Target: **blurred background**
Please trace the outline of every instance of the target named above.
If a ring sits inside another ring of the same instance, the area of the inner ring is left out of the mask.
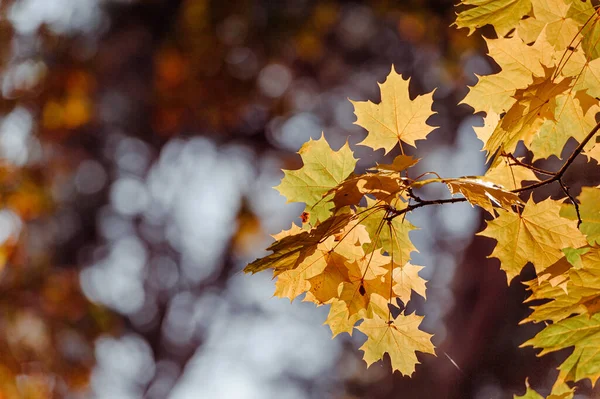
[[[412,153],[424,158],[418,167],[447,176],[483,174],[484,158],[472,127],[483,124],[467,105],[457,106],[479,74],[490,74],[498,67],[486,56],[482,36],[451,28],[455,15],[453,0],[338,1],[280,0],[4,0],[0,2],[0,200],[0,398],[216,399],[423,398],[508,398],[525,391],[525,378],[542,393],[548,392],[563,352],[537,359],[532,349],[517,349],[540,328],[516,323],[529,312],[521,303],[527,294],[518,278],[508,287],[496,260],[486,260],[493,242],[473,235],[483,227],[482,213],[465,204],[421,208],[408,218],[421,229],[410,234],[420,252],[414,256],[428,282],[427,301],[413,299],[413,309],[426,316],[423,328],[434,335],[438,357],[418,355],[421,362],[412,378],[391,374],[388,359],[366,368],[358,348],[366,338],[358,332],[333,339],[324,322],[328,309],[272,297],[274,284],[268,271],[250,277],[240,271],[248,262],[264,255],[273,235],[298,220],[303,204],[288,204],[273,188],[283,176],[280,168],[295,169],[302,165],[296,152],[305,141],[323,132],[334,148],[361,141],[367,132],[356,126],[350,99],[379,101],[379,87],[393,64],[398,72],[411,77],[412,96],[435,90],[436,130]],[[361,168],[394,158],[356,146]],[[445,195],[443,190],[426,193],[434,199]],[[521,279],[534,277],[531,267]]]

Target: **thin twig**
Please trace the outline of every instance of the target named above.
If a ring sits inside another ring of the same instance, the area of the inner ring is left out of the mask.
[[[538,173],[550,176],[554,176],[556,173],[539,168],[535,167],[535,166],[524,163],[520,161],[515,157],[511,154],[502,154],[502,156],[504,156],[508,158],[513,162],[508,165],[513,166],[519,166],[524,167]]]
[[[451,199],[428,200],[422,200],[416,204],[407,206],[406,208],[400,209],[389,209],[389,216],[386,217],[385,220],[391,220],[398,216],[409,212],[415,209],[431,205],[440,205],[450,203],[454,203],[465,202],[468,200],[465,198],[449,198]]]
[[[577,201],[575,199],[570,193],[567,186],[566,186],[562,180],[563,179],[559,179],[558,181],[563,191],[567,196],[570,200],[574,206],[576,211],[578,222],[577,227],[581,226],[582,221],[580,213],[579,205]]]

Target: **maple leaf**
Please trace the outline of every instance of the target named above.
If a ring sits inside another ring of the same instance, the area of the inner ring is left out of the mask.
[[[553,118],[544,121],[538,132],[533,138],[530,147],[534,155],[533,161],[554,155],[561,159],[562,150],[568,139],[572,137],[578,141],[582,141],[592,129],[596,125],[595,116],[600,110],[600,106],[596,105],[594,99],[584,92],[575,92],[573,90],[556,96],[550,103],[553,108]],[[594,104],[588,108],[586,113],[581,103],[589,103]]]
[[[384,84],[380,84],[381,101],[378,105],[368,101],[351,101],[354,107],[357,118],[356,124],[360,125],[368,131],[368,135],[359,145],[368,146],[375,150],[383,148],[386,154],[402,141],[414,147],[416,140],[423,139],[434,129],[424,122],[433,114],[431,110],[433,92],[419,96],[411,101],[409,97],[409,80],[403,80],[401,75],[395,72],[393,67]]]
[[[335,298],[339,298],[339,287],[343,282],[350,281],[349,270],[348,266],[346,265],[347,259],[344,257],[336,253],[332,253],[327,258],[325,267],[320,272],[307,280],[310,284],[310,291],[316,300],[320,303],[326,303]]]
[[[330,210],[332,206],[327,199],[323,199],[323,195],[347,178],[354,170],[357,161],[347,143],[339,151],[333,151],[323,135],[319,140],[311,139],[300,148],[299,153],[303,162],[303,168],[296,170],[284,170],[284,176],[280,184],[275,188],[286,197],[288,202],[304,202],[310,215],[310,219],[313,225],[318,221],[323,221],[332,214]]]
[[[288,235],[270,245],[267,249],[273,251],[273,253],[262,258],[260,258],[249,264],[244,269],[244,273],[256,273],[270,268],[279,271],[294,269],[303,263],[308,257],[314,253],[318,245],[330,236],[339,233],[350,221],[354,216],[349,213],[341,213],[331,217],[310,231],[301,230],[298,234]]]
[[[581,91],[585,90],[588,95],[595,98],[600,97],[600,59],[595,59],[590,61],[582,51],[578,51],[574,52],[572,51],[561,69],[561,75],[568,77],[572,77],[576,79],[574,90]]]
[[[499,217],[487,222],[486,228],[478,234],[490,238],[496,239],[497,243],[490,257],[494,257],[500,260],[501,267],[506,273],[509,282],[520,273],[522,269],[528,262],[532,263],[538,273],[554,263],[563,257],[562,248],[577,248],[586,245],[585,238],[578,229],[575,221],[560,217],[560,204],[552,199],[548,199],[536,204],[530,197],[521,215],[511,212],[498,209]]]
[[[538,356],[574,346],[574,351],[559,367],[560,372],[557,382],[581,380],[589,377],[593,386],[600,376],[600,335],[600,312],[592,316],[582,315],[572,317],[547,326],[533,338],[520,346],[532,346],[543,350]]]
[[[535,18],[528,18],[536,20],[546,31],[546,39],[550,44],[554,46],[557,51],[564,51],[570,45],[578,35],[580,31],[580,24],[576,21],[568,17],[569,13],[570,5],[562,0],[531,0],[533,11]]]
[[[535,78],[532,84],[523,90],[518,90],[515,96],[521,99],[510,108],[486,143],[484,149],[488,151],[488,159],[492,157],[500,147],[506,152],[514,152],[519,141],[523,140],[525,145],[529,145],[536,131],[541,127],[545,120],[554,118],[553,108],[550,103],[553,98],[569,89],[572,83],[572,78],[557,79],[551,80],[552,70],[547,68],[545,78]]]
[[[295,298],[309,290],[311,286],[309,282],[311,278],[322,273],[332,256],[330,256],[326,245],[318,245],[316,251],[304,259],[300,265],[293,269],[289,270],[280,271],[276,273],[277,280],[275,284],[276,289],[274,295],[278,297],[288,297],[292,302]],[[334,237],[329,237],[327,241],[333,241]]]
[[[426,280],[425,280],[417,274],[424,267],[410,264],[411,263],[406,263],[405,265],[393,268],[393,280],[394,282],[393,291],[405,305],[410,299],[412,290],[424,298],[426,298]]]
[[[476,112],[482,111],[486,112],[491,111],[500,114],[507,111],[517,101],[513,96],[517,89],[527,88],[533,81],[534,76],[545,76],[544,70],[540,61],[540,50],[535,47],[526,45],[516,33],[512,38],[487,39],[488,53],[500,67],[501,71],[497,74],[480,77],[476,85],[470,88],[469,92],[461,102],[472,106]]]
[[[548,282],[543,282],[538,288],[534,289],[534,294],[526,302],[543,299],[550,299],[551,301],[532,307],[533,311],[529,316],[519,323],[536,322],[536,323],[550,321],[557,322],[565,319],[574,314],[581,314],[588,313],[588,308],[585,304],[589,305],[591,300],[597,299],[599,294],[597,289],[593,289],[588,287],[575,287],[569,284],[567,293],[561,286],[553,286]]]
[[[390,299],[391,289],[392,285],[389,273],[382,275],[377,275],[367,276],[366,271],[361,268],[357,262],[351,264],[347,264],[347,273],[344,280],[340,280],[341,286],[340,285],[339,299],[345,302],[347,306],[350,315],[356,314],[362,310],[368,308],[372,295],[378,295],[386,299]]]
[[[360,349],[364,352],[364,359],[368,366],[383,358],[384,354],[388,352],[393,370],[397,370],[404,375],[412,375],[415,369],[415,365],[419,363],[415,351],[436,355],[431,340],[432,335],[418,329],[423,317],[413,313],[408,315],[401,314],[390,322],[379,317],[365,319],[357,328],[367,336],[367,340]]]
[[[578,249],[564,249],[566,256],[541,273],[539,278],[528,283],[532,295],[527,301],[551,299],[551,301],[533,307],[533,313],[521,323],[532,321],[537,322],[549,320],[555,322],[565,319],[574,314],[585,314],[592,315],[600,311],[600,247],[585,247]]]
[[[469,28],[469,35],[471,35],[476,28],[479,28],[488,24],[493,25],[499,36],[504,36],[517,25],[521,18],[527,14],[531,8],[531,0],[463,0],[461,4],[467,6],[472,6],[472,7],[457,14],[457,18],[454,24],[459,28]]]
[[[332,332],[332,337],[345,332],[351,335],[355,325],[361,318],[360,314],[349,315],[347,306],[345,302],[338,300],[334,300],[331,304],[328,316],[324,324],[328,324]]]

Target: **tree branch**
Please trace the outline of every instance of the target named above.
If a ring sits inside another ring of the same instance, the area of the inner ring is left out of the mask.
[[[433,200],[424,200],[418,199],[416,204],[407,206],[408,207],[399,210],[395,209],[388,209],[389,216],[386,217],[385,220],[391,220],[396,217],[422,207],[432,205],[440,205],[450,203],[454,203],[465,202],[468,200],[464,198],[456,198]]]
[[[557,172],[550,172],[522,163],[511,155],[502,155],[510,157],[513,161],[517,162],[519,166],[523,166],[540,173],[549,175],[552,177],[528,186],[513,190],[510,192],[518,193],[532,190],[544,186],[553,182],[558,181],[562,189],[570,200],[574,204],[578,218],[578,227],[581,222],[579,205],[569,192],[567,187],[562,180],[563,176],[574,161],[577,156],[581,153],[586,145],[600,129],[600,121],[588,134],[577,147]],[[417,203],[413,205],[408,205],[406,208],[398,210],[393,208],[388,208],[388,215],[384,220],[391,220],[396,217],[422,207],[432,205],[440,205],[450,203],[457,203],[467,201],[466,197],[434,200],[424,200],[414,194],[409,187],[408,193],[410,198],[414,199]]]

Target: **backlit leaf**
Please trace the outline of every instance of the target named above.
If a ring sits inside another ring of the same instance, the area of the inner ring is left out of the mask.
[[[357,119],[356,123],[368,131],[367,137],[359,144],[370,147],[375,150],[383,147],[386,154],[402,141],[414,147],[416,140],[424,139],[434,128],[424,123],[433,114],[431,110],[433,93],[418,96],[412,101],[409,97],[409,80],[404,80],[401,75],[396,73],[393,67],[385,82],[380,84],[381,96],[381,101],[378,105],[368,101],[352,101]]]

